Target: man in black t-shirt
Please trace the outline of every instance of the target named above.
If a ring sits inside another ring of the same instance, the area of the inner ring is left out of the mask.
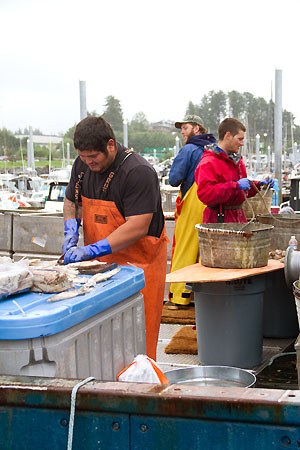
[[[164,217],[162,211],[160,190],[156,172],[153,168],[145,159],[135,152],[132,152],[114,176],[114,180],[111,184],[106,197],[108,201],[114,201],[123,218],[141,214],[153,213],[147,235],[158,237],[160,236],[164,225]],[[84,172],[81,188],[82,195],[88,198],[97,199],[101,199],[103,195],[102,188],[110,172],[110,168],[102,172],[93,170],[78,156],[73,165],[70,182],[66,191],[66,198],[75,204],[75,186],[79,173]],[[115,162],[120,162],[122,153],[127,149],[122,145],[116,142],[117,150]],[[79,201],[81,204],[81,195]]]
[[[143,291],[145,307],[147,355],[155,360],[158,335],[163,301],[167,257],[165,229],[158,178],[156,172],[145,159],[116,142],[113,131],[108,123],[101,117],[87,117],[76,126],[74,137],[74,145],[79,155],[73,165],[71,178],[67,189],[64,205],[65,237],[63,248],[65,264],[85,260],[98,259],[121,264],[133,264],[144,269],[146,285]],[[78,246],[80,220],[83,220],[84,246]]]

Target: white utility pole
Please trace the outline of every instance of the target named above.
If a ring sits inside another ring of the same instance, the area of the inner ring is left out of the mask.
[[[175,138],[175,142],[174,157],[176,157],[178,155],[179,151],[179,138],[177,135]]]
[[[283,203],[282,202],[282,70],[276,68],[275,73],[275,100],[274,123],[274,145],[275,167],[275,178],[278,179],[279,195],[279,204]]]
[[[256,171],[260,170],[261,166],[260,149],[260,136],[258,133],[256,136]]]
[[[70,165],[70,144],[68,141],[67,146],[67,165]]]
[[[123,143],[126,148],[128,148],[128,121],[125,119],[123,122],[123,132],[124,136],[123,139]]]
[[[80,120],[81,120],[87,117],[86,95],[86,81],[79,81],[80,95]]]

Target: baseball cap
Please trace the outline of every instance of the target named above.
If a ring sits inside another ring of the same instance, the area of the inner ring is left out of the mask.
[[[189,123],[193,123],[203,127],[203,122],[201,118],[197,115],[191,114],[190,115],[186,115],[183,120],[184,121],[176,122],[175,123],[175,127],[180,129],[182,125],[182,124]]]

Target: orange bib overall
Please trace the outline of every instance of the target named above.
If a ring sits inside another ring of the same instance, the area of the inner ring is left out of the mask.
[[[124,250],[97,259],[110,263],[114,262],[120,265],[132,264],[144,270],[145,278],[145,288],[141,291],[144,296],[145,317],[146,327],[146,339],[147,355],[156,361],[156,350],[160,325],[164,294],[167,259],[167,240],[165,226],[160,237],[145,236]],[[95,199],[88,199],[82,195],[83,226],[84,234],[84,244],[89,245],[107,237],[116,229],[122,225],[125,221],[116,206],[114,202],[110,201]]]

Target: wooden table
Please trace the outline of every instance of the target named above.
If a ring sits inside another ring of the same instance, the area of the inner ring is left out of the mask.
[[[166,277],[166,282],[172,282],[201,283],[214,282],[229,281],[253,276],[270,272],[284,268],[284,264],[278,260],[268,260],[268,265],[260,268],[244,269],[233,269],[213,268],[204,266],[200,263],[188,266],[168,274]]]

